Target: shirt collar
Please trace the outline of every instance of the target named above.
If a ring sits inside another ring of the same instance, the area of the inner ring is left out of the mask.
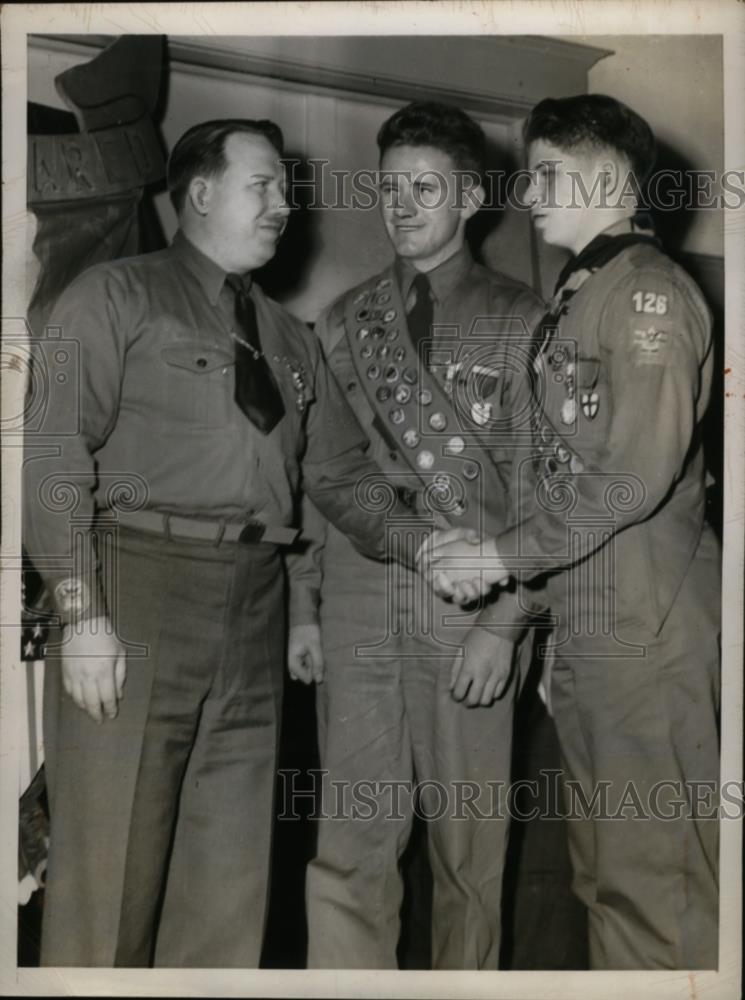
[[[643,211],[637,211],[634,215],[623,218],[612,224],[602,231],[599,235],[614,236],[630,233],[654,234],[654,229],[652,221]]]
[[[171,245],[172,252],[183,262],[199,281],[211,304],[216,304],[224,285],[227,272],[211,258],[198,249],[180,229],[176,233]],[[250,288],[251,280],[251,275],[246,273],[243,278],[246,289]]]
[[[430,282],[431,294],[434,301],[442,303],[453,290],[472,265],[473,259],[467,244],[465,243],[452,256],[432,270],[425,273]],[[400,257],[395,258],[394,269],[403,300],[407,299],[414,279],[420,273],[408,259]]]

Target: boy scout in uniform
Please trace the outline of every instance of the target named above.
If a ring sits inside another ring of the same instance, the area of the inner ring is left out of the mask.
[[[524,126],[532,179],[525,201],[546,241],[576,254],[559,278],[551,309],[537,332],[534,455],[524,470],[537,474],[532,513],[521,525],[483,544],[485,583],[503,578],[508,567],[520,566],[524,576],[548,571],[547,596],[556,621],[550,698],[563,756],[575,891],[588,908],[591,966],[596,969],[709,968],[717,966],[717,825],[720,574],[719,546],[704,519],[705,473],[700,427],[709,399],[713,359],[710,315],[697,286],[665,253],[636,211],[631,174],[641,186],[653,166],[654,140],[646,123],[618,101],[600,94],[540,102]],[[438,565],[458,599],[471,592],[466,568],[452,569],[452,557],[466,558],[469,543],[455,543],[438,551]],[[577,808],[582,797],[591,809]]]
[[[258,965],[265,919],[276,751],[285,647],[282,549],[297,535],[291,527],[301,469],[305,488],[328,517],[370,558],[386,557],[385,515],[363,510],[355,501],[356,483],[378,469],[364,453],[366,441],[306,327],[251,284],[250,272],[271,258],[287,221],[281,131],[269,121],[226,120],[196,125],[179,140],[169,161],[168,181],[181,228],[168,250],[91,267],[62,294],[50,321],[67,339],[47,342],[50,392],[43,431],[28,435],[25,463],[25,525],[28,550],[54,596],[63,624],[61,646],[48,651],[45,700],[45,739],[51,810],[51,840],[41,959],[45,965],[247,967]],[[64,386],[74,342],[80,350],[78,409],[72,413]],[[98,568],[91,552],[98,541]]]
[[[306,875],[310,967],[395,968],[402,890],[399,862],[412,828],[411,782],[439,784],[444,798],[423,801],[433,879],[432,962],[436,968],[497,968],[499,954],[501,889],[508,822],[494,817],[495,804],[486,782],[509,781],[514,686],[501,701],[513,664],[521,609],[507,597],[480,613],[462,613],[442,601],[424,601],[411,572],[392,574],[354,551],[342,534],[329,524],[316,558],[322,563],[321,628],[326,674],[318,690],[320,760],[328,779],[325,807],[333,815],[319,824],[317,854]],[[511,402],[528,331],[543,309],[527,286],[475,264],[464,241],[466,222],[480,207],[485,138],[479,126],[460,110],[431,102],[415,102],[393,115],[379,130],[382,214],[396,257],[393,264],[346,293],[320,317],[316,330],[331,368],[369,438],[372,453],[394,486],[401,483],[438,524],[502,530],[512,520],[509,491]],[[372,783],[373,814],[355,819],[349,797],[337,812],[332,783],[352,794],[358,783]],[[465,783],[488,819],[481,821],[456,801]],[[470,642],[461,656],[464,635],[475,620]],[[499,621],[493,632],[482,627],[491,615]]]

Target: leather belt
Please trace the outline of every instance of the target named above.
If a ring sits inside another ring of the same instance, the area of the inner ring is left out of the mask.
[[[245,544],[265,543],[279,545],[291,545],[296,539],[299,533],[297,529],[287,527],[266,525],[256,521],[238,523],[230,522],[205,520],[149,510],[117,511],[117,520],[124,527],[162,535],[168,538],[182,538],[212,542],[215,546],[225,542],[239,542]]]

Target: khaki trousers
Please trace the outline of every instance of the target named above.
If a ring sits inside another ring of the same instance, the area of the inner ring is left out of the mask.
[[[318,691],[320,766],[327,771],[324,795],[327,817],[319,822],[317,854],[307,873],[308,965],[317,968],[395,968],[403,887],[398,864],[410,836],[414,806],[410,793],[415,780],[423,794],[418,809],[426,821],[433,882],[432,966],[442,969],[497,969],[500,943],[502,877],[509,824],[499,802],[510,776],[514,680],[505,696],[490,707],[469,708],[453,700],[449,690],[451,666],[469,627],[458,608],[435,599],[413,573],[394,566],[376,565],[348,551],[336,561],[327,549],[322,614],[326,676]]]
[[[98,725],[63,694],[58,661],[47,659],[45,702],[45,734],[51,813],[51,838],[42,941],[42,964],[56,966],[112,966],[249,967],[258,966],[265,918],[284,649],[282,566],[273,546],[188,544],[121,530],[117,547],[116,587],[107,594],[121,640],[130,643],[127,678],[118,718]]]
[[[594,969],[696,969],[717,967],[718,917],[718,819],[719,591],[718,555],[706,536],[660,634],[653,636],[640,621],[616,621],[616,636],[644,646],[644,657],[620,656],[616,641],[597,635],[573,636],[556,656],[551,679],[552,706],[565,770],[565,804],[571,813],[568,828],[574,891],[588,908],[590,965]],[[577,793],[588,803],[598,794],[595,817],[588,818]]]

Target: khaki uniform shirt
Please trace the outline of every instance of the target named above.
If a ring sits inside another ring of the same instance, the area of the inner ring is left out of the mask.
[[[466,401],[465,412],[456,413],[455,405],[441,409],[432,402],[421,406],[422,445],[437,455],[442,445],[459,437],[460,429],[479,438],[486,457],[498,469],[499,489],[478,493],[478,481],[474,484],[480,501],[482,531],[490,534],[517,520],[511,490],[515,430],[513,401],[524,396],[524,356],[515,346],[529,343],[530,332],[543,312],[543,303],[527,285],[475,263],[466,245],[427,275],[433,307],[431,372],[453,400]],[[411,308],[412,286],[417,271],[404,259],[396,259],[393,267],[347,292],[321,315],[315,328],[329,364],[370,442],[370,453],[394,483],[409,469],[405,453],[417,454],[406,444],[404,424],[398,428],[390,419],[394,398],[378,408],[373,406],[352,360],[350,338],[355,343],[356,329],[348,330],[345,315],[348,303],[357,301],[361,290],[395,280],[407,311]],[[308,509],[304,521],[304,531],[316,540],[305,560],[314,559],[319,589],[322,584],[323,552],[332,553],[341,539]],[[526,614],[505,595],[484,613],[501,624],[500,635],[515,638],[521,633]],[[468,386],[458,386],[461,362],[471,350],[478,352],[481,363]],[[402,346],[410,359],[412,351],[404,317],[395,318],[403,333],[392,346]],[[441,359],[437,351],[438,341],[444,345]],[[417,473],[412,470],[406,479],[417,480]],[[529,424],[525,421],[522,430],[529,437]],[[434,420],[441,417],[442,429]],[[418,486],[426,486],[426,476]]]
[[[652,244],[627,247],[580,286],[537,359],[534,460],[522,463],[523,508],[529,516],[496,540],[499,554],[516,557],[526,577],[548,570],[548,600],[554,609],[565,609],[573,600],[586,628],[603,626],[590,618],[599,609],[615,620],[641,621],[654,633],[659,631],[699,545],[704,530],[705,472],[700,426],[709,401],[713,361],[710,313],[700,292],[688,275]],[[630,231],[628,222],[615,225],[608,233]]]
[[[71,525],[89,532],[96,511],[121,506],[234,522],[256,519],[270,525],[293,525],[300,481],[332,520],[372,557],[383,555],[383,520],[361,511],[352,501],[355,481],[375,468],[364,454],[366,440],[322,359],[315,336],[301,322],[265,296],[255,284],[252,291],[263,350],[283,397],[286,414],[267,436],[255,428],[234,402],[233,300],[222,269],[179,233],[170,247],[159,252],[98,265],[86,271],[66,289],[54,308],[44,343],[46,413],[39,431],[26,436],[25,478],[25,540],[29,552],[51,589],[73,574]],[[99,587],[91,572],[79,565],[74,571],[88,587]],[[304,588],[295,588],[295,601],[303,601]]]

